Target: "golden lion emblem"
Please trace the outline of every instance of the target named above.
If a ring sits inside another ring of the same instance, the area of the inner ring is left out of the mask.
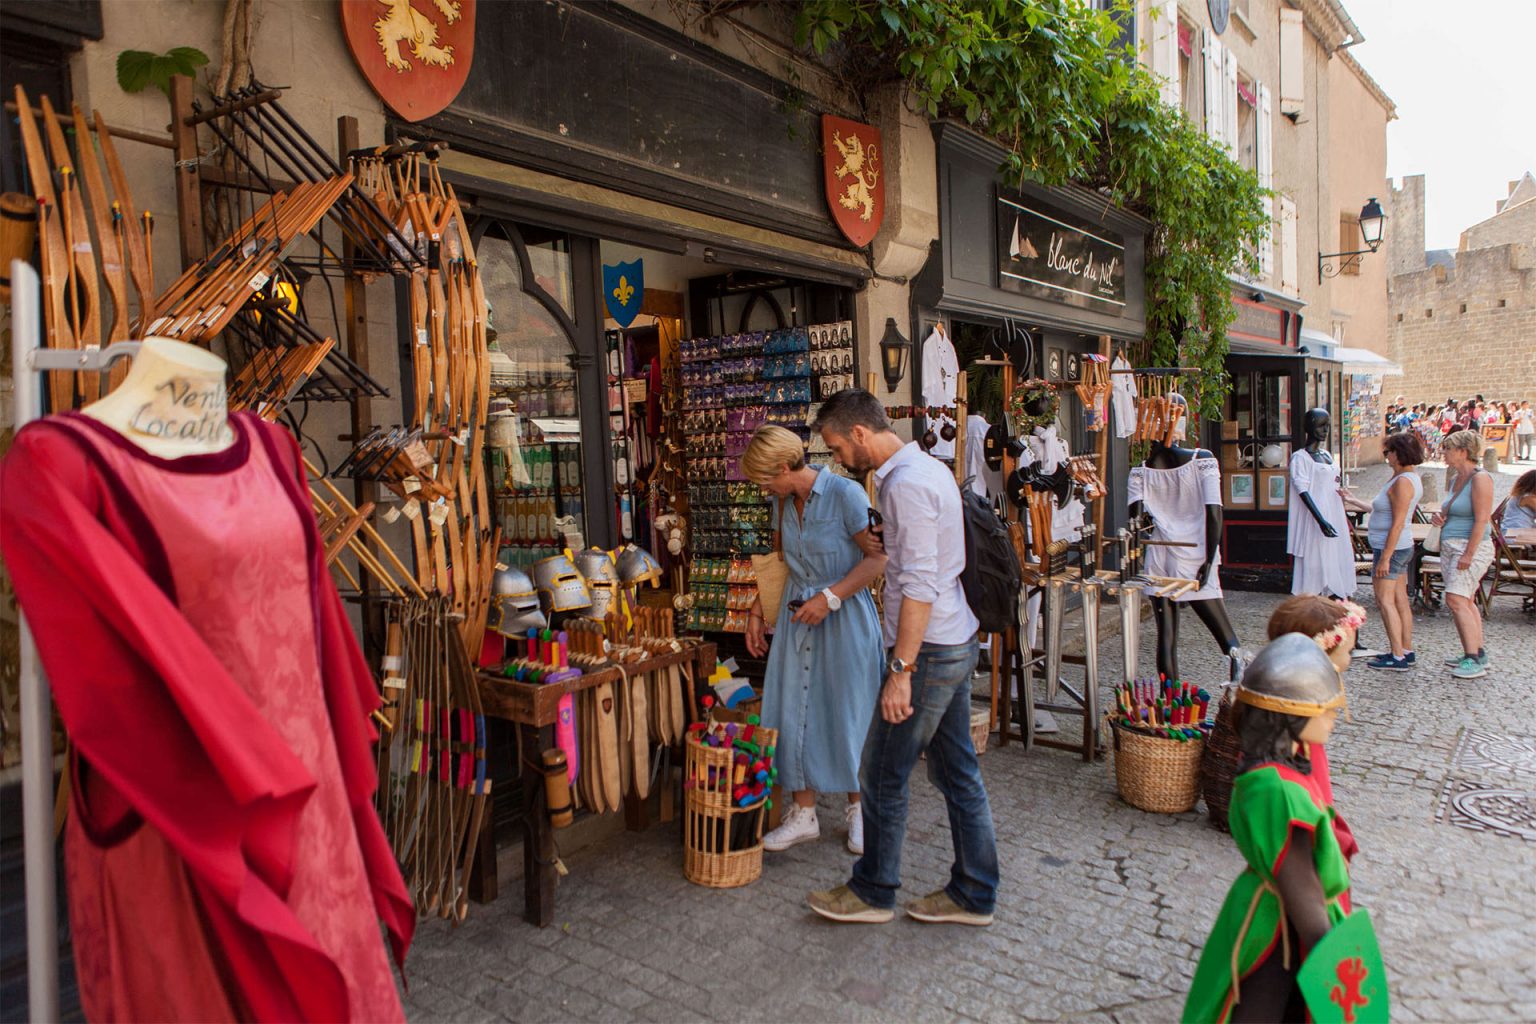
[[[843,161],[832,172],[841,185],[845,178],[853,178],[838,197],[839,205],[849,210],[858,211],[861,220],[870,221],[874,214],[874,192],[879,176],[879,153],[875,143],[863,144],[856,135],[843,136],[834,130],[832,140]]]
[[[408,45],[412,55],[427,65],[444,68],[454,63],[453,46],[437,46],[439,28],[431,16],[416,9],[409,0],[378,0],[388,11],[374,23],[378,43],[388,65],[397,72],[410,71],[412,64],[401,51],[401,44]],[[449,25],[460,18],[460,0],[431,0]]]

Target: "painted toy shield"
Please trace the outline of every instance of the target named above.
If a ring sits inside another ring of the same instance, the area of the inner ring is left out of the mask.
[[[1298,972],[1297,981],[1313,1020],[1319,1024],[1386,1024],[1390,1017],[1388,983],[1376,937],[1368,912],[1356,910],[1334,926],[1309,954]]]
[[[342,23],[350,51],[363,75],[389,108],[408,121],[420,121],[442,111],[458,95],[468,76],[473,57],[476,0],[340,0]]]
[[[641,310],[644,292],[643,273],[643,260],[636,260],[631,262],[603,266],[602,271],[604,299],[610,315],[622,329],[629,327]]]
[[[880,131],[874,127],[831,115],[822,115],[822,130],[825,190],[830,212],[839,229],[856,246],[866,246],[876,234],[883,219],[885,191],[883,168],[884,154]]]

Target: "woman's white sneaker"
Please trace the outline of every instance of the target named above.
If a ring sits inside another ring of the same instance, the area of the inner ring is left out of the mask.
[[[862,813],[862,805],[858,803],[850,803],[845,810],[845,814],[848,835],[847,840],[847,849],[853,854],[862,855],[864,851],[864,833]]]
[[[784,850],[803,842],[813,841],[819,838],[819,823],[815,807],[804,807],[793,803],[779,826],[768,833],[763,840],[765,849],[776,852]]]

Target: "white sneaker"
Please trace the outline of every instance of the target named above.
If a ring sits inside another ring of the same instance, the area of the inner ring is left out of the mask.
[[[793,804],[779,826],[767,834],[763,840],[765,849],[776,852],[784,850],[803,842],[813,841],[819,838],[819,821],[814,807],[802,807],[797,804]]]
[[[858,855],[862,855],[864,851],[864,828],[861,803],[849,803],[845,811],[845,817],[847,828],[847,848],[849,852]]]

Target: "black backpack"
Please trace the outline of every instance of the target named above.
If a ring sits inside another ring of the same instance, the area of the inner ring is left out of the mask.
[[[961,487],[965,542],[966,564],[960,578],[967,602],[980,623],[979,630],[984,633],[1003,633],[1017,624],[1017,603],[1022,584],[1021,570],[1007,524],[986,498],[976,493],[970,485],[974,478],[968,478]]]

